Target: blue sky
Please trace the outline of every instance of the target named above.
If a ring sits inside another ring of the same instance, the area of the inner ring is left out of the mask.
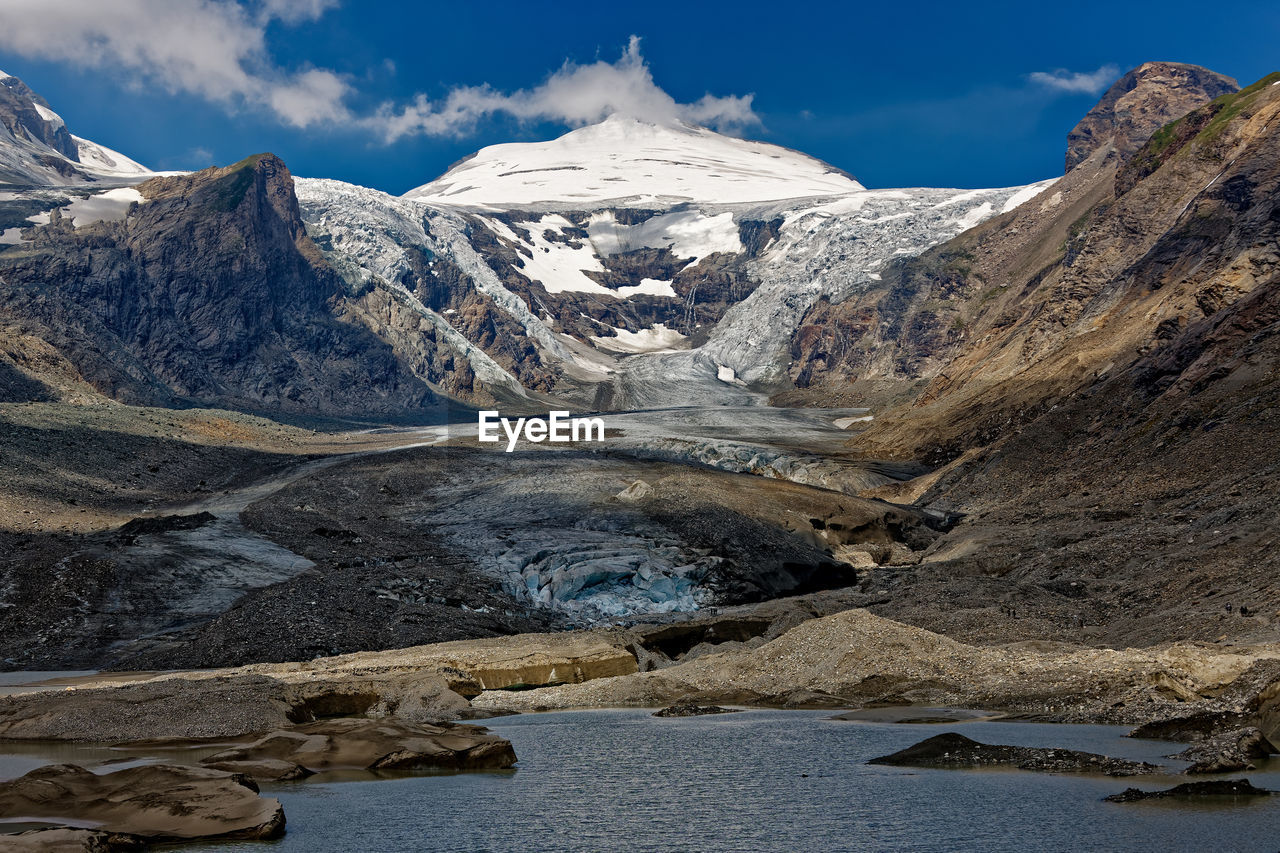
[[[25,80],[60,112],[74,132],[119,150],[153,168],[198,168],[269,150],[283,157],[295,174],[336,178],[399,193],[433,178],[483,144],[550,138],[623,102],[733,128],[743,135],[797,148],[847,170],[869,186],[999,186],[1025,183],[1060,173],[1067,131],[1092,105],[1110,78],[1149,59],[1191,62],[1231,75],[1246,84],[1280,67],[1280,4],[1272,2],[1160,3],[721,3],[711,2],[582,4],[378,2],[311,0],[0,0],[0,68]]]

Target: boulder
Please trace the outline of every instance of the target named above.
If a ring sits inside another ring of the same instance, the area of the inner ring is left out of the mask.
[[[868,764],[945,768],[971,768],[1005,766],[1042,772],[1093,772],[1114,776],[1151,775],[1158,767],[1144,762],[1136,762],[1068,749],[1024,747],[982,744],[957,733],[949,732],[932,737],[898,752],[870,760]]]
[[[517,761],[510,742],[489,733],[483,727],[455,724],[416,724],[394,719],[339,718],[320,721],[273,731],[248,744],[230,748],[206,757],[201,763],[208,767],[239,769],[257,778],[280,779],[290,771],[306,775],[313,772],[344,769],[377,770],[486,770],[510,768]]]
[[[647,499],[652,496],[654,489],[650,484],[642,480],[637,480],[616,495],[617,500],[627,502],[635,502]]]
[[[260,797],[255,783],[245,776],[208,769],[159,764],[134,767],[100,775],[73,764],[44,765],[17,779],[0,783],[0,818],[20,817],[54,823],[61,820],[91,821],[102,833],[121,833],[151,842],[277,838],[285,832],[285,817],[278,799]]]
[[[1221,733],[1202,741],[1171,757],[1195,762],[1183,772],[1190,775],[1225,773],[1254,769],[1251,759],[1268,757],[1277,751],[1274,745],[1255,727],[1249,726]]]

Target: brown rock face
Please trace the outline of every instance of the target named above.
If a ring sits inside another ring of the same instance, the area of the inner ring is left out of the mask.
[[[1135,153],[1155,131],[1171,120],[1221,95],[1238,91],[1240,85],[1233,79],[1195,65],[1164,62],[1148,62],[1128,72],[1109,88],[1100,101],[1069,133],[1065,169],[1069,172],[1100,148],[1110,145],[1123,161]]]
[[[341,679],[313,679],[294,684],[263,676],[198,679],[173,678],[122,686],[4,697],[0,702],[0,736],[10,740],[138,741],[162,738],[230,738],[274,729],[294,723],[309,723],[318,717],[397,714],[402,720],[431,720],[454,717],[467,707],[466,700],[449,690],[444,680],[431,674],[416,673],[412,675],[358,676]],[[210,714],[211,706],[230,709]]]
[[[41,767],[20,778],[0,784],[0,816],[55,820],[68,819],[93,821],[107,832],[128,834],[152,841],[188,841],[198,839],[272,839],[284,834],[285,818],[278,799],[259,797],[256,785],[245,777],[208,769],[160,765],[135,767],[100,775],[75,765],[63,764]]]

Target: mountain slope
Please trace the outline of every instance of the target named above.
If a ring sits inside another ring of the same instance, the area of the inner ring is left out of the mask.
[[[657,125],[617,117],[546,142],[486,148],[439,180],[401,198],[329,180],[281,180],[269,191],[296,197],[304,229],[324,258],[306,256],[314,274],[342,278],[324,283],[327,315],[355,323],[386,346],[399,369],[375,360],[358,369],[375,373],[373,413],[417,408],[415,393],[399,393],[413,383],[467,403],[612,409],[717,402],[761,403],[761,389],[785,379],[788,341],[799,318],[818,297],[839,298],[871,286],[882,263],[941,242],[1045,188],[866,190],[847,175],[798,152],[683,125]],[[0,249],[13,290],[5,298],[37,312],[12,316],[31,323],[74,323],[92,346],[62,332],[71,363],[89,365],[92,384],[127,399],[201,399],[332,412],[349,409],[309,366],[296,390],[277,382],[228,377],[230,355],[219,355],[216,374],[198,378],[206,357],[178,357],[209,333],[156,346],[149,324],[171,325],[170,307],[132,285],[110,299],[129,299],[125,327],[101,326],[102,276],[140,276],[134,254],[155,248],[163,261],[148,268],[174,282],[192,278],[173,232],[153,230],[152,210],[181,214],[197,252],[207,252],[225,300],[258,297],[233,271],[254,264],[235,257],[205,205],[184,208],[175,194],[158,207],[134,187],[96,191],[89,180],[118,168],[112,184],[137,183],[128,161],[72,137],[40,97],[11,77],[5,86],[15,134],[0,150],[14,156],[20,180],[65,186],[25,189],[0,202]],[[312,349],[298,337],[267,358],[290,352],[319,371],[333,341],[322,333]],[[258,333],[220,308],[214,311],[242,347]],[[42,251],[79,260],[58,278]],[[295,250],[275,238],[260,250],[278,259]],[[202,193],[209,174],[197,182],[173,184],[177,192]],[[352,365],[375,351],[361,345],[340,360]],[[55,309],[51,293],[69,297]]]
[[[852,300],[820,302],[804,321],[792,343],[792,377],[803,400],[849,389],[883,399],[911,399],[929,382],[922,404],[966,385],[963,376],[972,374],[972,390],[1019,376],[1058,346],[1092,329],[1089,316],[1107,309],[1109,296],[1092,301],[1172,225],[1182,205],[1214,176],[1207,173],[1197,187],[1194,176],[1147,186],[1143,193],[1116,204],[1116,180],[1125,159],[1119,151],[1131,145],[1136,125],[1127,117],[1107,123],[1097,120],[1091,153],[1043,195],[913,259],[904,259],[885,268],[881,285]],[[1169,63],[1148,64],[1125,76],[1139,82],[1124,95],[1130,113],[1141,113],[1153,132],[1152,119],[1175,120],[1208,100],[1202,87],[1170,85]],[[1049,371],[1060,388],[1083,380],[1079,366],[1061,364]],[[972,421],[939,415],[943,435]],[[1176,79],[1207,77],[1212,73],[1188,66]],[[993,424],[1008,415],[991,412]],[[921,422],[922,433],[935,427]]]
[[[943,467],[910,485],[881,488],[879,496],[965,515],[916,567],[884,571],[875,586],[895,590],[879,613],[974,639],[1047,637],[1113,644],[1191,637],[1207,641],[1269,636],[1280,601],[1274,583],[1280,518],[1273,497],[1280,484],[1280,381],[1280,75],[1272,75],[1237,93],[1223,95],[1164,126],[1126,160],[1102,145],[1062,181],[1063,196],[997,220],[893,269],[893,283],[877,304],[824,306],[823,314],[866,336],[886,322],[899,330],[888,355],[835,358],[819,315],[796,338],[818,390],[839,387],[825,360],[859,388],[894,382],[902,403],[879,412],[873,425],[849,441],[854,453],[922,459]]]

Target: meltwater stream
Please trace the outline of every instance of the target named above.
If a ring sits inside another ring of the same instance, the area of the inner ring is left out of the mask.
[[[751,711],[713,717],[656,719],[643,709],[536,714],[491,720],[490,728],[512,741],[520,761],[516,771],[341,782],[309,781],[264,787],[264,794],[282,799],[288,820],[288,835],[276,844],[251,843],[181,848],[221,853],[236,851],[671,851],[1030,851],[1052,850],[1199,851],[1276,851],[1280,829],[1280,797],[1198,804],[1157,801],[1124,805],[1101,802],[1102,797],[1131,786],[1158,790],[1188,779],[1170,775],[1129,779],[1005,770],[933,770],[870,766],[865,761],[951,729],[983,742],[1074,748],[1165,764],[1175,771],[1185,765],[1161,757],[1181,749],[1172,743],[1124,739],[1122,727],[989,722],[935,725],[832,721],[829,712]],[[1280,762],[1243,775],[1262,787],[1280,788]]]

